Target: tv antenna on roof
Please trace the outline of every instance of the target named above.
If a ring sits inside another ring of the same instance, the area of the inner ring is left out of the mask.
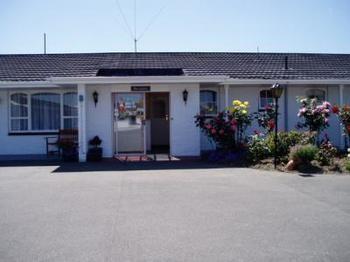
[[[170,2],[171,1],[167,1],[155,14],[150,20],[149,22],[144,29],[140,34],[138,34],[137,29],[137,0],[134,0],[134,20],[133,22],[134,26],[133,30],[132,30],[127,18],[126,17],[124,13],[119,0],[115,0],[115,2],[123,20],[126,27],[128,33],[132,39],[134,43],[134,50],[135,54],[138,50],[137,45],[138,45],[138,41],[141,39],[154,23],[156,20],[161,14],[166,7]]]
[[[43,36],[43,42],[44,44],[43,43],[44,50],[44,54],[46,54],[46,33],[44,33]]]

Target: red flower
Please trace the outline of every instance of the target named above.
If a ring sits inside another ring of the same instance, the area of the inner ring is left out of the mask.
[[[269,120],[268,123],[268,127],[271,131],[272,130],[276,127],[275,126],[274,120]]]
[[[214,129],[211,129],[211,133],[214,134],[216,134],[216,129],[212,128]]]
[[[220,135],[223,135],[224,134],[224,130],[222,128],[219,132]]]
[[[339,107],[335,105],[335,106],[332,107],[332,111],[334,114],[338,114],[340,112]]]
[[[350,125],[349,125],[346,127],[349,134],[350,134]]]
[[[231,122],[232,127],[233,126],[237,126],[238,123],[236,119],[232,119]]]

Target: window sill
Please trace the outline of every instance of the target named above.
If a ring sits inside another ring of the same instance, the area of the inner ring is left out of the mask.
[[[51,135],[58,135],[58,132],[56,131],[49,131],[47,132],[10,132],[9,131],[8,136],[34,136]]]

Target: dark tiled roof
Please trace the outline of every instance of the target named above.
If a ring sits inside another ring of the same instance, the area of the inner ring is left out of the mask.
[[[91,53],[69,54],[46,54],[0,55],[0,81],[27,81],[44,80],[50,77],[95,77],[99,69],[137,69],[172,68],[183,69],[185,75],[192,76],[217,75],[225,75],[239,79],[350,79],[350,54],[329,54],[283,53],[205,53],[182,52],[178,53]],[[285,70],[285,56],[288,56],[288,70]]]

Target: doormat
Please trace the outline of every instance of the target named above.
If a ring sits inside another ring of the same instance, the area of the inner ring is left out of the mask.
[[[122,162],[143,162],[152,161],[154,160],[146,155],[142,155],[138,156],[117,156],[114,158]]]

